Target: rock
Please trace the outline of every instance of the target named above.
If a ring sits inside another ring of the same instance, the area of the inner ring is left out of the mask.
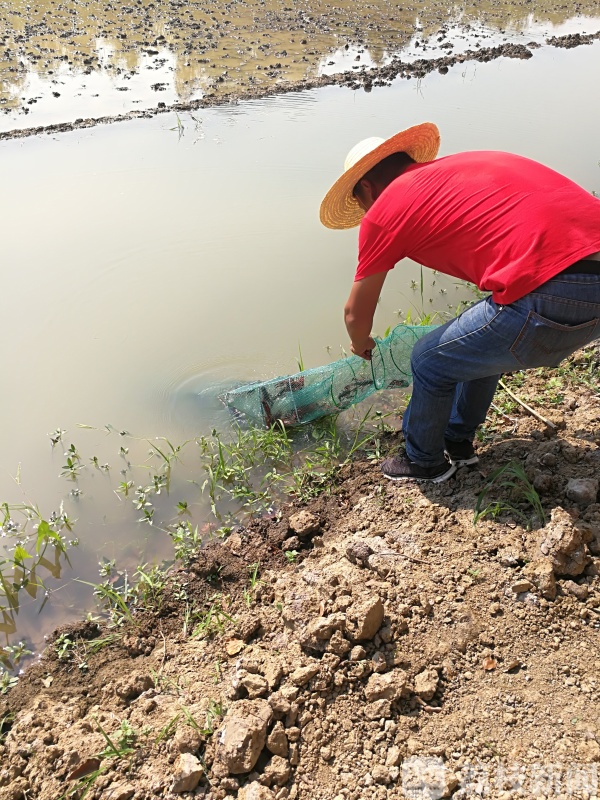
[[[359,645],[352,647],[349,657],[351,661],[355,662],[360,661],[366,659],[366,650],[362,646]]]
[[[588,478],[582,478],[580,479],[569,479],[566,488],[566,496],[571,500],[581,505],[589,505],[596,502],[600,485],[598,479]]]
[[[0,796],[1,800],[25,800],[31,797],[29,791],[31,787],[29,782],[23,777],[18,777],[7,786],[5,790],[0,788]]]
[[[261,618],[254,616],[247,616],[237,623],[237,633],[242,640],[247,643],[257,634],[261,627]]]
[[[274,800],[275,796],[271,790],[257,782],[254,781],[241,788],[237,795],[237,800]]]
[[[520,579],[515,582],[511,585],[511,589],[513,593],[518,594],[530,591],[533,587],[532,583],[528,580],[524,579]]]
[[[244,641],[240,639],[234,639],[227,642],[225,646],[226,651],[228,656],[232,657],[240,653],[244,649],[245,645]]]
[[[288,749],[289,751],[288,740],[282,722],[278,720],[267,738],[267,749],[273,754],[284,758],[288,756]]]
[[[112,783],[102,795],[103,798],[107,798],[107,800],[129,800],[135,793],[135,787],[128,783],[113,785]]]
[[[593,537],[593,530],[584,523],[575,524],[569,514],[560,507],[555,507],[552,512],[551,520],[545,528],[544,537],[540,543],[540,551],[548,557],[555,575],[562,575],[577,576],[583,572],[589,561],[588,551],[586,545]]]
[[[238,774],[249,772],[254,766],[266,741],[267,727],[272,717],[272,710],[268,702],[262,699],[236,701],[231,705],[223,723],[215,736],[216,740],[214,772],[224,777],[223,771],[227,774]]]
[[[351,644],[343,635],[340,630],[336,630],[331,637],[328,647],[330,651],[339,656],[345,655],[351,648]]]
[[[289,759],[291,766],[297,766],[300,762],[300,751],[298,743],[290,744],[290,748]]]
[[[291,772],[291,768],[289,763],[286,759],[276,755],[274,755],[271,760],[264,769],[264,774],[270,781],[272,783],[278,786],[284,786],[289,779]]]
[[[301,687],[310,681],[319,671],[319,665],[313,663],[304,667],[300,667],[290,674],[289,679],[294,686]]]
[[[219,785],[220,789],[232,793],[237,793],[240,787],[240,783],[239,779],[231,777],[222,778]],[[229,797],[229,795],[226,796]]]
[[[389,770],[384,766],[378,764],[373,766],[371,770],[371,774],[375,783],[382,784],[388,784],[390,781],[390,777]]]
[[[373,655],[371,661],[371,667],[374,672],[382,673],[387,670],[387,660],[384,653],[380,651],[376,651]]]
[[[154,687],[154,683],[150,675],[138,673],[135,673],[117,682],[115,686],[115,692],[120,698],[126,701],[130,701],[135,699],[140,696],[143,692]]]
[[[195,753],[200,746],[202,739],[201,734],[194,728],[187,726],[182,726],[177,729],[171,741],[171,750],[180,753]]]
[[[268,701],[275,714],[281,717],[288,714],[291,708],[291,702],[279,692],[275,692],[269,696]]]
[[[399,746],[393,745],[388,749],[386,757],[386,766],[390,767],[397,766],[401,763],[402,755]]]
[[[303,510],[289,517],[289,523],[290,529],[300,538],[306,538],[319,531],[321,526],[318,517],[306,510]]]
[[[345,626],[346,618],[344,614],[340,613],[336,613],[326,617],[320,617],[312,620],[307,626],[301,638],[301,644],[305,647],[317,647],[321,644],[328,641],[336,631],[342,630]]]
[[[182,753],[177,759],[174,767],[173,782],[171,790],[176,793],[192,791],[196,788],[204,772],[202,764],[195,756],[190,753]]]
[[[358,564],[362,566],[367,566],[369,557],[374,552],[371,546],[367,542],[361,541],[356,541],[349,544],[346,549],[346,557],[351,563]]]
[[[554,600],[556,596],[556,582],[553,569],[549,561],[545,559],[535,560],[526,565],[523,571],[526,576],[538,590],[543,597],[549,600]]]
[[[407,684],[407,678],[406,674],[402,669],[396,668],[390,672],[383,674],[375,674],[371,675],[365,687],[365,697],[369,703],[381,699],[395,701],[401,697]]]
[[[444,777],[443,782],[443,792],[441,796],[443,798],[448,798],[452,796],[452,795],[459,785],[460,781],[456,774],[449,769],[445,769]]]
[[[592,529],[592,538],[588,546],[592,555],[596,556],[600,556],[600,528],[595,526]]]
[[[230,550],[231,553],[239,557],[243,549],[243,542],[242,538],[239,533],[234,531],[229,536],[224,543],[224,547]]]
[[[392,716],[391,701],[384,699],[379,699],[371,703],[367,703],[364,707],[364,713],[368,720],[378,720],[383,718],[387,719]]]
[[[282,544],[282,551],[290,551],[292,552],[300,550],[302,546],[301,542],[298,536],[292,536],[285,539]]]
[[[262,672],[267,683],[270,691],[273,691],[278,685],[284,675],[284,671],[281,662],[278,658],[267,657],[262,668]]]
[[[414,687],[415,693],[425,701],[428,701],[432,699],[438,687],[439,677],[437,671],[433,669],[427,669],[416,675],[414,682]]]
[[[249,673],[242,669],[236,677],[234,684],[235,688],[243,687],[247,691],[249,699],[254,699],[266,695],[268,690],[268,685],[267,681],[262,675]]]
[[[581,601],[585,601],[588,597],[589,593],[589,587],[585,584],[578,584],[571,580],[567,580],[562,583],[562,588],[570,594],[571,594]]]
[[[520,552],[510,547],[505,547],[497,552],[497,558],[500,564],[505,567],[514,567],[518,566],[518,561],[521,556]]]
[[[355,641],[363,641],[372,639],[376,634],[382,624],[384,616],[384,609],[382,601],[378,596],[373,595],[365,598],[353,604],[348,610],[346,627],[351,639]]]
[[[402,762],[402,785],[404,793],[408,797],[449,798],[459,784],[459,780],[453,772],[446,767],[442,759],[437,757],[423,757],[415,755]]]

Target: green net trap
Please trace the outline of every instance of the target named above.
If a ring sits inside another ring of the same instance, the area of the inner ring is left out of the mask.
[[[410,358],[415,342],[432,331],[436,326],[414,326],[401,324],[394,328],[388,336],[376,342],[371,361],[367,361],[357,356],[348,357],[321,367],[314,368],[286,377],[281,377],[241,386],[225,393],[223,399],[227,406],[253,424],[270,426],[279,419],[286,426],[303,424],[324,416],[336,413],[364,400],[379,389],[404,388],[411,384]]]

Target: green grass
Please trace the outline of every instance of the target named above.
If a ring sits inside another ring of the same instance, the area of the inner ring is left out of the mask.
[[[196,617],[197,623],[192,632],[192,638],[209,638],[215,635],[223,633],[228,625],[235,624],[234,618],[225,611],[223,607],[224,598],[219,594],[214,594],[207,602],[207,608],[196,611],[191,615]]]
[[[514,518],[528,529],[545,525],[546,519],[539,495],[529,480],[521,464],[513,461],[498,468],[491,474],[477,499],[474,516],[474,524],[487,517],[497,519],[506,515]]]
[[[62,503],[59,510],[44,518],[36,506],[28,504],[11,504],[5,503],[0,504],[0,534],[3,546],[0,552],[0,634],[10,635],[16,630],[16,617],[20,608],[21,597],[24,592],[31,598],[35,599],[45,594],[45,581],[48,576],[59,578],[64,563],[69,563],[68,548],[79,544],[76,538],[68,539],[66,533],[72,533],[74,522],[65,512]]]

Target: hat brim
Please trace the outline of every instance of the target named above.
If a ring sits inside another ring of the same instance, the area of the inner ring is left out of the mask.
[[[333,229],[347,229],[358,225],[365,213],[361,208],[352,193],[355,185],[366,173],[387,156],[400,152],[405,152],[416,162],[421,163],[434,160],[439,150],[440,142],[439,130],[435,124],[427,122],[399,132],[368,153],[342,174],[329,190],[321,203],[320,212],[320,220],[325,227]]]

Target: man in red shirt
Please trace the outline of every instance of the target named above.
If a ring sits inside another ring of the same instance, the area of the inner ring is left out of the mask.
[[[490,295],[416,343],[412,355],[413,393],[402,422],[406,451],[382,463],[383,474],[392,480],[413,479],[440,482],[454,474],[458,466],[478,463],[473,444],[476,428],[484,421],[501,374],[524,368],[557,365],[563,358],[600,336],[600,200],[564,176],[530,159],[495,151],[461,153],[437,159],[439,132],[433,123],[423,123],[387,139],[365,139],[349,152],[343,174],[328,192],[321,205],[321,220],[327,228],[350,228],[360,223],[358,267],[344,314],[352,352],[368,360],[375,344],[371,334],[374,311],[387,273],[405,256],[438,271],[472,282]]]

